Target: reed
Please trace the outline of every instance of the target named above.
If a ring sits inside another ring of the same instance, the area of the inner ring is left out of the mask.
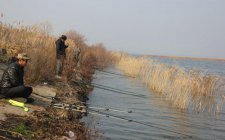
[[[55,60],[54,57],[55,52],[53,46],[54,48],[54,38],[50,36],[45,32],[42,29],[42,28],[36,25],[34,26],[20,26],[14,27],[10,25],[0,24],[0,47],[6,49],[8,53],[7,56],[10,57],[13,55],[12,50],[16,49],[19,53],[21,52],[25,52],[31,57],[31,61],[28,63],[26,75],[27,73],[26,80],[28,82],[36,80],[40,80],[46,78],[48,78],[53,75],[52,71],[54,71]]]
[[[104,45],[102,43],[98,43],[93,45],[88,45],[87,46],[85,37],[74,30],[71,30],[66,33],[69,38],[75,42],[76,47],[80,48],[81,52],[80,57],[80,67],[75,69],[81,72],[83,76],[87,79],[91,79],[94,72],[95,68],[101,69],[110,65],[111,63],[112,65],[112,60],[110,52],[106,50]],[[73,63],[72,61],[68,63],[71,65]]]
[[[165,64],[154,61],[148,58],[142,57],[135,58],[123,53],[112,53],[113,57],[116,57],[116,64],[120,69],[124,71],[125,74],[129,76],[140,78],[147,87],[148,87],[155,93],[162,95],[174,105],[180,109],[191,109],[197,111],[220,111],[223,100],[224,100],[222,90],[219,90],[221,82],[219,84],[220,78],[214,75],[209,75],[205,73],[200,71],[192,70],[187,71],[183,68],[178,66],[169,66]]]
[[[25,26],[18,24],[15,26],[4,24],[0,24],[0,48],[3,48],[7,50],[7,59],[13,56],[13,50],[18,50],[18,53],[25,52],[31,57],[31,61],[28,64],[26,70],[26,83],[32,83],[36,81],[48,80],[52,80],[55,74],[56,58],[56,53],[55,42],[57,38],[49,34],[48,29],[47,29],[49,25],[41,24],[39,25]],[[85,39],[80,34],[69,31],[67,34],[69,39],[67,39],[69,46],[66,50],[67,55],[64,69],[63,74],[67,79],[67,80],[71,79],[72,74],[78,71],[85,77],[91,77],[91,73],[93,73],[93,66],[105,67],[110,64],[111,59],[109,54],[106,50],[102,44],[98,44],[89,46],[85,43]],[[74,52],[76,47],[80,47],[81,51],[80,64],[79,70],[75,71],[73,70],[76,69],[74,58]]]

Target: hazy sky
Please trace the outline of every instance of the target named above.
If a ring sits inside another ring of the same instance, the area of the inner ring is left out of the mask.
[[[14,21],[24,21],[24,24],[33,24],[47,21],[52,24],[54,35],[58,35],[70,29],[74,29],[83,35],[87,38],[88,43],[93,44],[101,42],[110,50],[116,50],[128,52],[134,54],[145,54],[168,55],[202,57],[225,58],[225,0],[0,0],[0,13],[4,13],[4,17],[0,19],[4,22],[11,23]]]

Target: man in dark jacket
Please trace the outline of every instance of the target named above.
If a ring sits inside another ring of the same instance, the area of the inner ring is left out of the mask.
[[[10,64],[6,70],[4,71],[0,85],[1,91],[1,96],[3,96],[5,98],[9,98],[22,97],[27,99],[27,103],[30,103],[34,101],[34,99],[30,98],[28,98],[32,92],[32,87],[25,86],[23,76],[24,78],[24,68],[27,64],[27,62],[30,58],[24,53],[20,53],[22,54],[18,54],[17,59],[19,59],[15,62]]]
[[[65,35],[62,35],[56,42],[56,57],[57,61],[56,70],[56,78],[62,78],[59,76],[61,76],[63,69],[64,61],[66,57],[66,53],[65,51],[68,46],[69,45],[65,45],[65,42],[67,38]]]

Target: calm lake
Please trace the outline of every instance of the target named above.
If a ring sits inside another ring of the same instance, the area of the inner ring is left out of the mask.
[[[216,114],[205,112],[197,113],[189,110],[181,111],[174,107],[166,100],[161,96],[153,93],[146,87],[139,80],[123,76],[122,72],[115,68],[111,67],[103,71],[96,71],[93,82],[96,86],[89,96],[89,107],[94,107],[90,109],[87,118],[91,123],[91,127],[97,129],[101,136],[98,140],[140,140],[163,139],[200,139],[204,140],[221,139],[225,139],[225,110],[223,106],[222,113]],[[185,68],[186,69],[194,68],[210,74],[220,75],[221,77],[225,77],[225,62],[221,61],[204,61],[185,59],[162,58],[154,57],[155,60],[170,65],[177,65]]]

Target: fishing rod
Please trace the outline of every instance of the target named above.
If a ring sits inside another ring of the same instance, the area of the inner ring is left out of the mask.
[[[111,111],[125,113],[133,113],[133,111],[131,110],[123,110],[110,107],[95,106],[95,105],[80,101],[75,101],[73,102],[79,103],[83,103],[84,105],[78,105],[72,104],[62,103],[62,102],[51,104],[51,106],[58,108],[64,109],[63,108],[67,109],[71,108],[76,109],[87,108],[91,109],[95,109],[107,111]],[[43,98],[50,99],[56,99],[54,98],[58,99],[58,97],[48,96],[43,96],[39,94],[35,93],[34,94]],[[85,105],[90,105],[92,106],[86,106]]]
[[[66,98],[64,97],[60,97],[50,96],[46,96],[38,94],[39,93],[32,92],[32,94],[33,94],[40,97],[52,100],[59,100],[61,98]]]
[[[67,107],[57,106],[53,106],[54,108],[61,109],[69,110],[82,113],[86,113],[88,112],[84,109],[78,109]]]
[[[132,110],[124,111],[126,110],[121,110],[113,108],[93,106],[89,106],[77,105],[73,104],[61,103],[55,103],[50,106],[52,106],[58,108],[62,108],[60,109],[65,108],[65,109],[72,108],[78,109],[83,108],[89,108],[102,110],[109,111],[119,112],[128,113],[132,113]],[[47,96],[39,95],[41,94],[34,93],[34,94],[43,98],[50,99],[57,99],[60,97]],[[79,103],[87,104],[87,103],[86,102],[76,101],[74,102]],[[92,105],[90,104],[88,104],[88,105]]]
[[[95,83],[91,83],[95,86],[98,86],[111,89],[114,90],[120,91],[123,92],[130,93],[137,94],[137,93],[130,91],[128,91],[120,89],[115,88],[108,86]]]
[[[111,114],[106,113],[94,110],[90,110],[94,112],[90,112],[90,111],[87,113],[92,114],[103,116],[110,118],[113,118],[123,120],[130,122],[134,122],[134,123],[150,127],[155,128],[169,132],[171,132],[177,134],[182,135],[189,138],[192,138],[192,136],[185,134],[181,133],[171,130],[156,126],[151,124],[147,124],[143,122],[137,121],[132,119],[128,119],[124,117],[118,116]]]
[[[38,94],[39,93],[32,92],[32,94],[33,94],[40,97],[47,99],[56,100],[62,99],[66,99],[66,97],[52,96],[46,96]],[[86,102],[78,101],[74,101],[77,102],[81,103],[86,104]]]
[[[120,91],[108,88],[95,85],[94,87],[105,90],[109,91],[120,94],[128,95],[137,97],[141,98],[146,96],[144,95],[132,94]],[[105,93],[103,94],[107,94],[109,93]]]
[[[99,68],[95,68],[95,70],[106,73],[113,74],[113,75],[125,77],[125,75],[117,73],[107,71],[98,69]]]
[[[45,96],[35,93],[31,93],[34,94],[38,96],[43,98],[52,100],[59,101],[59,99],[65,99],[65,97],[59,97],[49,96]],[[78,103],[86,104],[86,102],[78,101],[74,100],[76,101],[73,102]],[[67,103],[62,103],[61,101],[61,104],[65,104]]]
[[[96,71],[101,72],[101,74],[105,75],[109,75],[110,74],[116,77],[121,78],[125,78],[125,75],[119,75],[106,72],[98,70]]]
[[[71,104],[63,103],[61,102],[53,104],[53,106],[63,106],[68,107],[72,106],[70,107],[75,107],[79,108],[80,107],[84,107],[89,108],[102,110],[109,111],[120,112],[127,113],[131,113],[134,111],[130,110],[122,110],[109,107],[96,106],[94,105],[93,107],[93,104],[85,103],[87,102],[77,101],[73,101],[76,103],[79,103],[86,104],[84,105],[79,105]],[[60,98],[64,98],[62,97],[57,97],[49,96],[45,96],[35,93],[34,94],[43,98],[49,99],[53,99],[55,100]],[[85,107],[85,105],[91,105],[92,106],[86,106]]]
[[[95,70],[106,73],[118,76],[124,77],[128,77],[135,78],[134,76],[126,75],[118,73],[116,73],[108,71],[103,70],[98,68],[99,67],[94,67]]]
[[[111,111],[125,113],[132,113],[132,110],[125,111],[111,108],[97,107],[92,106],[87,108],[92,109],[96,109],[100,110]]]
[[[162,127],[157,126],[155,126],[160,124],[153,124],[155,123],[148,124],[144,124],[146,123],[135,121],[137,120],[128,119],[124,117],[119,116],[105,113],[99,110],[101,110],[101,109],[108,112],[109,111],[119,112],[128,113],[133,113],[132,110],[128,111],[119,110],[110,108],[96,107],[91,107],[76,105],[76,106],[69,104],[53,104],[52,107],[59,109],[63,109],[77,112],[84,113],[85,117],[88,114],[92,114],[104,116],[109,117],[116,119],[125,120],[129,122],[134,122],[142,125],[149,126],[157,128],[165,127],[163,125],[159,125]],[[163,128],[163,129],[168,131],[167,129]],[[199,128],[201,128],[200,125]],[[88,111],[87,109],[88,107]]]
[[[53,104],[53,106],[57,106],[64,107],[62,106],[67,107],[69,107],[78,109],[83,108],[96,109],[106,111],[120,112],[123,113],[132,113],[132,110],[123,110],[112,108],[107,107],[93,106],[87,106],[79,105],[71,104],[59,103],[55,103],[57,104]]]

